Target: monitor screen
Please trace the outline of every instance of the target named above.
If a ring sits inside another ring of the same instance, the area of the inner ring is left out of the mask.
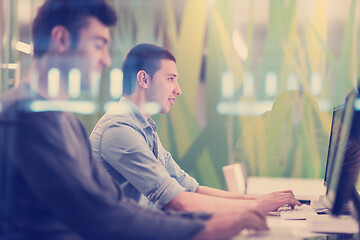
[[[329,180],[329,176],[331,172],[333,161],[334,163],[334,156],[336,148],[339,138],[339,134],[338,134],[341,130],[341,125],[343,114],[344,104],[338,106],[333,108],[332,120],[330,134],[328,149],[328,152],[326,166],[324,178],[324,184],[327,185]]]
[[[352,92],[348,96],[346,100],[343,112],[342,120],[340,124],[337,141],[332,154],[332,165],[328,171],[330,171],[328,175],[327,198],[331,205],[332,214],[337,215],[342,214],[352,196],[354,187],[358,179],[358,175],[360,167],[360,126],[358,126],[360,121],[360,108],[357,107],[360,103],[356,93]]]

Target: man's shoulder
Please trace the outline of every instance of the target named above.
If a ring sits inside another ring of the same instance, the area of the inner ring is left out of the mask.
[[[133,128],[138,131],[142,131],[143,129],[143,125],[136,116],[136,114],[129,108],[124,108],[124,106],[122,106],[116,111],[112,111],[111,109],[104,114],[97,123],[95,128],[101,128],[105,130],[106,129],[116,127],[129,127]]]
[[[0,97],[0,118],[3,123],[10,122],[20,122],[38,125],[38,124],[45,128],[46,126],[50,126],[54,127],[64,122],[71,122],[71,125],[79,125],[79,121],[73,114],[61,111],[45,111],[37,110],[32,108],[32,104],[36,103],[39,100],[44,101],[44,99],[35,93],[33,95],[25,85],[20,85],[20,86],[7,91],[3,93]]]
[[[0,95],[0,99],[1,109],[2,110],[6,109],[7,107],[12,105],[26,98],[25,96],[19,88],[20,87],[16,87],[6,91]]]
[[[107,112],[101,117],[97,124],[99,126],[103,126],[101,127],[106,128],[115,125],[136,125],[136,122],[133,117],[129,114],[123,114],[125,115],[118,114],[114,114]]]
[[[4,119],[11,118],[15,115],[17,116],[22,113],[26,112],[26,108],[29,104],[30,103],[35,100],[35,97],[28,93],[24,87],[23,86],[19,86],[6,91],[2,94],[0,96],[0,118]]]

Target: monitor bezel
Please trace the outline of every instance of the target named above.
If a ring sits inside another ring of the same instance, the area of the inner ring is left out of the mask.
[[[330,155],[332,152],[332,148],[336,148],[337,141],[338,137],[338,133],[342,130],[338,129],[337,133],[333,133],[336,128],[336,113],[339,111],[341,111],[342,116],[340,118],[340,123],[342,121],[344,110],[345,104],[341,104],[333,108],[332,115],[332,121],[331,125],[329,141],[328,146],[327,160],[326,161],[324,179],[324,185],[327,186],[329,181],[328,178],[329,174],[331,174],[331,170],[333,162],[330,158],[334,157]]]
[[[329,176],[327,188],[326,197],[331,206],[331,215],[339,215],[344,214],[344,206],[351,200],[356,202],[356,198],[353,190],[356,183],[351,180],[346,174],[344,167],[344,159],[345,155],[346,147],[350,133],[354,123],[355,112],[355,108],[354,104],[358,96],[355,92],[351,92],[346,99],[341,123],[342,123],[341,129],[339,134],[339,138],[336,148],[335,157],[334,161],[333,166],[329,169],[331,172]],[[360,203],[355,203],[358,205]]]

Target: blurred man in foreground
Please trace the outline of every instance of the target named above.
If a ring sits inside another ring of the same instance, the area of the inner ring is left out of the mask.
[[[229,211],[213,215],[202,213],[174,213],[151,210],[141,207],[124,197],[117,185],[92,156],[89,142],[84,127],[76,117],[66,110],[73,110],[77,103],[69,102],[69,87],[73,78],[67,78],[73,68],[80,70],[82,91],[90,87],[90,76],[111,64],[108,48],[111,40],[109,27],[115,25],[117,17],[113,9],[104,0],[48,0],[40,8],[33,24],[34,60],[32,67],[24,83],[2,95],[0,99],[1,106],[0,121],[0,239],[191,239],[227,239],[244,229],[262,230],[267,228],[264,216],[255,210],[235,213]]]

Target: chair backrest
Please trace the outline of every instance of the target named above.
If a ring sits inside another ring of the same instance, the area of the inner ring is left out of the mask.
[[[226,183],[228,191],[235,193],[245,194],[246,193],[247,183],[247,175],[245,165],[242,163],[234,163],[236,164],[227,165],[222,168]]]

